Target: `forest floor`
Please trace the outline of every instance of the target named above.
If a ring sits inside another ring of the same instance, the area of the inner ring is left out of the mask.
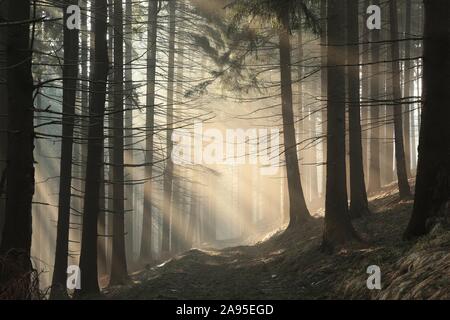
[[[132,281],[130,285],[104,289],[103,297],[109,299],[450,299],[450,230],[442,224],[437,224],[428,235],[415,242],[407,242],[401,240],[412,209],[412,200],[400,201],[393,185],[370,198],[371,215],[354,221],[355,228],[366,242],[351,244],[331,254],[320,251],[323,223],[323,218],[317,218],[306,227],[289,233],[278,232],[253,246],[241,246],[222,249],[192,249],[157,266],[153,266],[132,275]],[[381,270],[382,290],[367,290],[366,281],[369,276],[366,272],[368,265],[378,265]]]

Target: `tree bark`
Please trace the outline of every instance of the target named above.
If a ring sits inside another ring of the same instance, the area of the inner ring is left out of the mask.
[[[111,271],[110,285],[120,285],[124,284],[128,281],[128,277],[125,247],[125,213],[124,204],[125,200],[124,185],[124,91],[123,52],[123,15],[122,0],[114,0],[114,78],[113,89],[114,93],[113,116],[113,138],[114,142],[113,155],[113,236],[112,250]]]
[[[389,8],[390,14],[390,24],[392,47],[392,63],[393,79],[392,77],[393,84],[394,106],[394,122],[395,144],[395,156],[396,160],[398,185],[400,198],[406,198],[411,196],[411,193],[408,181],[405,156],[403,134],[402,107],[401,101],[402,99],[401,89],[400,70],[400,52],[398,38],[397,6],[397,0],[391,0]]]
[[[379,78],[380,66],[380,30],[375,29],[370,31],[371,33],[371,41],[373,42],[371,46],[372,60],[371,76],[370,83],[371,99],[370,116],[371,118],[370,141],[369,181],[369,186],[368,188],[369,192],[373,192],[377,191],[381,188],[380,169],[380,131],[379,127],[380,115],[378,103],[375,101],[380,98],[380,82]],[[375,0],[374,5],[380,5],[380,0]]]
[[[71,207],[72,162],[75,108],[77,88],[78,64],[78,53],[79,49],[78,38],[79,31],[76,28],[72,30],[67,28],[66,23],[68,18],[67,7],[78,4],[78,1],[74,0],[69,2],[63,7],[64,49],[63,81],[62,124],[62,138],[61,149],[60,172],[58,215],[54,269],[52,281],[52,289],[50,298],[63,298],[67,297],[66,283],[67,275],[69,235]]]
[[[0,28],[0,129],[0,141],[0,246],[2,241],[2,235],[6,206],[6,197],[5,193],[6,181],[7,153],[8,132],[4,129],[8,127],[8,103],[7,80],[7,28]],[[3,21],[7,19],[8,2],[4,1],[0,3],[0,21]]]
[[[411,175],[411,114],[412,112],[411,105],[408,103],[404,105],[404,129],[405,151],[405,155],[407,176],[410,177]],[[409,102],[412,92],[411,88],[412,76],[412,61],[410,60],[411,56],[411,41],[405,41],[404,56],[405,60],[404,65],[404,85],[403,89],[404,91],[403,95],[407,100],[404,102]],[[411,37],[411,22],[412,6],[411,1],[405,1],[406,8],[405,11],[405,30],[404,37],[407,38]]]
[[[370,57],[369,42],[369,37],[370,31],[366,28],[361,28],[362,34],[362,47],[361,86],[362,115],[362,136],[363,158],[364,172],[366,183],[369,176],[369,142],[368,127],[370,115],[369,110],[368,100],[370,95],[369,86],[370,67],[368,65]],[[369,0],[364,0],[362,9],[364,13],[370,4]],[[365,22],[364,15],[363,16],[363,22]]]
[[[171,219],[173,204],[172,205],[173,173],[173,164],[171,157],[173,146],[172,140],[173,126],[173,115],[174,93],[174,82],[175,66],[174,62],[175,58],[175,37],[176,27],[175,23],[176,5],[176,0],[169,0],[169,39],[168,62],[168,72],[167,95],[167,112],[166,116],[167,122],[166,147],[166,165],[164,173],[164,179],[163,216],[163,229],[162,250],[163,254],[168,254],[170,251],[170,241],[171,237],[170,233],[174,230],[171,227]]]
[[[125,67],[124,71],[125,75],[125,133],[124,144],[125,152],[125,163],[130,163],[131,165],[134,161],[133,116],[133,67],[132,63],[133,59],[133,16],[132,0],[125,0],[125,20],[124,33],[125,55]],[[125,224],[126,236],[125,243],[126,247],[127,261],[132,262],[134,255],[134,222],[136,214],[136,210],[134,208],[135,190],[134,181],[135,169],[132,167],[127,167],[125,171],[125,213]]]
[[[81,289],[77,290],[76,295],[81,296],[88,294],[94,294],[99,292],[99,288],[97,276],[97,223],[99,211],[99,198],[101,178],[102,159],[104,144],[104,121],[105,105],[106,87],[108,68],[108,58],[106,34],[107,34],[107,0],[95,0],[92,5],[93,17],[96,21],[94,30],[95,38],[95,46],[92,82],[92,89],[89,114],[88,146],[85,185],[83,226],[82,235],[82,241],[80,259],[80,267],[82,275],[81,280]]]
[[[326,193],[326,169],[325,165],[327,160],[326,156],[327,130],[327,119],[326,100],[322,106],[321,118],[322,138],[322,158],[323,162],[322,169],[322,175],[321,180],[322,184],[321,189],[321,197],[324,201]],[[327,0],[320,0],[320,15],[321,19],[320,28],[320,39],[321,47],[320,51],[321,57],[321,66],[325,66],[327,62]],[[321,99],[326,99],[327,95],[327,76],[328,70],[324,67],[321,70]]]
[[[394,136],[394,108],[391,102],[394,100],[393,81],[393,72],[392,63],[382,63],[383,68],[381,72],[384,73],[383,78],[384,97],[379,100],[385,100],[384,105],[380,105],[380,128],[381,134],[380,139],[381,143],[380,150],[380,177],[381,185],[388,185],[394,181],[394,143],[395,145]],[[387,61],[392,61],[392,46],[388,45],[386,47],[386,54],[383,59]],[[388,41],[391,37],[390,28],[383,28],[383,41]],[[389,16],[389,5],[386,9],[386,16]],[[386,23],[390,23],[388,19]]]
[[[385,100],[385,103],[380,104],[380,143],[380,177],[381,185],[388,185],[394,181],[394,126],[393,122],[394,118],[394,109],[392,102],[394,99],[392,84],[393,72],[392,63],[380,63],[383,83],[383,94],[381,100]],[[388,44],[385,47],[385,55],[383,55],[382,60],[388,61],[392,61],[392,46]],[[391,37],[390,28],[386,27],[382,29],[382,41],[389,41]],[[382,9],[382,16],[389,17],[389,5]],[[386,19],[386,24],[389,25],[389,19]]]
[[[327,147],[327,168],[326,191],[325,220],[325,225],[322,245],[325,250],[329,250],[336,246],[357,238],[356,234],[351,223],[348,210],[346,180],[345,145],[345,54],[342,50],[345,40],[345,33],[342,32],[339,27],[345,24],[345,14],[343,10],[341,1],[335,0],[328,0],[328,58],[327,62],[328,70],[328,83],[327,130],[328,134]]]
[[[348,33],[347,40],[349,44],[347,50],[347,63],[349,67],[347,71],[348,83],[349,117],[349,138],[350,160],[350,191],[351,195],[350,204],[350,213],[351,217],[356,218],[369,213],[367,196],[365,186],[362,147],[361,119],[360,100],[360,80],[359,76],[360,72],[359,63],[359,45],[357,45],[359,37],[358,3],[353,0],[347,0],[347,27]]]
[[[404,235],[407,240],[423,235],[427,232],[427,220],[442,210],[448,202],[450,195],[450,128],[449,124],[450,112],[448,105],[450,98],[449,84],[450,80],[450,18],[450,1],[440,1],[424,0],[425,16],[423,66],[423,104],[421,120],[418,163],[414,204],[412,215]]]
[[[172,213],[172,231],[171,233],[172,253],[178,253],[182,251],[184,244],[184,234],[186,230],[183,220],[185,215],[183,207],[184,189],[183,179],[178,176],[174,179],[174,201]],[[181,107],[183,103],[183,89],[184,67],[184,42],[185,40],[182,36],[186,26],[184,24],[184,15],[185,7],[184,0],[178,0],[179,21],[176,27],[177,28],[176,63],[176,86],[175,90],[176,94],[176,104]],[[177,172],[176,167],[174,172]]]
[[[34,192],[34,133],[33,82],[31,66],[32,58],[32,49],[30,45],[30,1],[23,0],[19,2],[7,1],[4,5],[8,6],[5,20],[11,22],[22,22],[7,27],[6,58],[7,63],[6,78],[6,84],[8,96],[7,141],[7,169],[2,174],[2,186],[6,180],[6,199],[3,234],[0,249],[0,254],[14,262],[17,270],[14,274],[0,274],[0,287],[5,283],[16,280],[21,282],[21,290],[14,298],[19,299],[30,299],[30,283],[32,267],[30,256],[32,236],[32,200]]]
[[[144,263],[149,262],[153,259],[152,254],[152,223],[153,217],[152,212],[153,192],[152,188],[153,154],[154,145],[153,141],[154,131],[155,86],[156,72],[157,33],[158,5],[156,1],[149,0],[148,22],[147,57],[147,76],[146,107],[146,140],[145,157],[147,165],[144,169],[146,181],[144,185],[144,200],[142,229],[140,255],[140,261]]]
[[[289,197],[289,213],[290,219],[288,229],[295,228],[310,219],[310,214],[308,209],[306,203],[300,178],[299,162],[296,150],[296,142],[294,116],[293,110],[292,91],[291,56],[291,47],[289,31],[289,14],[287,7],[283,10],[282,17],[282,26],[279,32],[280,69],[283,130],[284,144]]]
[[[8,153],[6,175],[6,210],[2,242],[0,253],[5,253],[12,249],[18,250],[29,257],[31,247],[32,219],[31,210],[34,191],[34,163],[33,152],[34,148],[33,103],[33,80],[31,70],[32,51],[30,47],[30,22],[24,22],[7,27],[7,45],[6,49],[7,59],[8,122]],[[8,1],[7,21],[15,22],[20,21],[30,21],[30,1],[24,1],[17,2]]]

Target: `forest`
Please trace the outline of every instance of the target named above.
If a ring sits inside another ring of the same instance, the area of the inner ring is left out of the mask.
[[[279,300],[365,299],[370,300],[450,300],[450,1],[425,0],[0,0],[0,300]],[[204,310],[181,306],[184,314]],[[260,307],[248,310],[267,312],[270,308]]]

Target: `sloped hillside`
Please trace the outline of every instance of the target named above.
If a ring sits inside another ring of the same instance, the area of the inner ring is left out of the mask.
[[[355,221],[355,227],[364,239],[364,243],[356,243],[337,250],[333,254],[321,252],[320,248],[323,220],[320,216],[307,226],[288,234],[280,232],[253,246],[232,247],[221,250],[207,250],[193,249],[158,266],[150,267],[133,275],[133,284],[123,287],[108,288],[103,292],[106,297],[116,299],[450,299],[450,230],[443,224],[436,225],[430,234],[416,242],[405,242],[400,239],[407,223],[412,206],[412,201],[399,202],[394,186],[371,198],[372,215]],[[366,270],[369,265],[378,265],[381,270],[382,290],[368,290],[366,283],[368,276]]]

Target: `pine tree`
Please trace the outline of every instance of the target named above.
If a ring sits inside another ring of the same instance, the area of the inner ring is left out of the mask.
[[[113,86],[114,98],[113,133],[113,181],[113,238],[112,249],[111,272],[110,285],[124,284],[128,281],[127,265],[125,249],[125,211],[124,204],[125,200],[124,185],[124,86],[123,78],[124,76],[123,69],[123,15],[122,0],[114,0],[114,81]]]
[[[295,132],[292,93],[291,55],[291,45],[289,31],[289,24],[290,20],[289,15],[288,6],[282,6],[280,15],[281,25],[279,33],[280,66],[281,88],[282,111],[283,123],[283,133],[285,154],[289,197],[289,213],[290,219],[288,228],[294,228],[299,226],[309,218],[310,216],[306,203],[301,182],[298,157],[296,151],[296,139]]]
[[[64,30],[64,54],[63,77],[63,95],[62,136],[61,152],[59,197],[57,231],[55,257],[52,285],[51,298],[66,297],[66,283],[68,258],[69,236],[71,205],[72,167],[75,107],[77,88],[79,41],[78,36],[79,33],[77,28],[70,30],[65,22],[68,20],[67,7],[71,5],[76,5],[78,1],[69,1],[63,8],[64,20],[63,26]]]
[[[166,165],[164,173],[164,178],[163,217],[163,227],[162,250],[164,254],[170,253],[170,246],[171,230],[171,217],[173,210],[172,198],[173,190],[173,163],[171,158],[171,154],[173,149],[172,135],[173,131],[173,113],[174,101],[175,55],[175,42],[176,22],[175,18],[176,10],[176,0],[168,0],[169,22],[169,36],[167,88],[167,103],[166,118],[167,122],[166,145]]]
[[[94,31],[95,37],[94,43],[95,47],[93,61],[92,90],[90,98],[88,139],[87,161],[86,168],[83,223],[82,238],[80,260],[80,267],[82,275],[81,280],[81,289],[77,290],[76,295],[81,296],[87,294],[99,293],[99,286],[97,276],[97,225],[100,208],[99,197],[100,192],[101,172],[103,161],[104,137],[104,120],[107,76],[108,70],[108,55],[106,34],[107,34],[107,0],[95,0],[92,4],[93,16],[95,23]]]
[[[7,49],[6,51],[7,43],[7,28],[0,28],[0,128],[7,128],[8,124],[7,120],[8,108],[7,76]],[[5,215],[6,203],[5,191],[6,183],[7,148],[8,137],[7,132],[0,131],[0,246],[2,239],[2,234]],[[7,12],[7,6],[8,2],[4,1],[0,4],[0,22],[5,20]]]
[[[359,37],[358,16],[358,2],[351,0],[347,0],[347,21],[348,37],[347,60],[348,68],[347,72],[348,82],[349,118],[350,177],[350,187],[351,191],[350,204],[350,215],[355,218],[369,213],[367,196],[365,186],[361,134],[360,86],[359,49],[358,41]]]
[[[381,31],[376,29],[370,31],[371,33],[371,43],[372,65],[370,77],[371,77],[370,82],[371,102],[370,109],[370,141],[369,176],[369,186],[368,188],[369,192],[377,191],[381,188],[380,165],[380,112],[377,100],[380,99],[380,79],[379,75],[380,69],[380,49]],[[374,5],[380,5],[379,0],[374,1]]]
[[[345,24],[345,12],[342,10],[341,1],[335,0],[328,0],[328,23],[327,27],[328,31],[328,50],[327,59],[328,74],[327,97],[328,101],[327,110],[327,130],[328,134],[327,145],[327,167],[326,190],[325,223],[322,246],[326,250],[332,249],[333,247],[358,238],[351,222],[348,210],[346,180],[345,149],[345,55],[342,51],[345,43],[345,33],[342,33],[339,27]]]
[[[8,137],[7,148],[8,152],[6,174],[6,201],[5,218],[2,242],[0,249],[0,253],[5,253],[13,249],[17,250],[29,257],[31,245],[31,226],[32,222],[31,209],[32,198],[34,193],[34,164],[33,151],[34,147],[33,104],[33,82],[31,67],[32,52],[30,46],[29,20],[30,16],[30,1],[22,1],[18,3],[7,1],[8,8],[6,21],[17,22],[7,27],[7,76],[6,81],[8,96]]]
[[[404,236],[407,240],[423,235],[427,232],[427,220],[445,210],[450,196],[449,182],[450,178],[450,129],[449,125],[450,113],[448,106],[450,99],[450,92],[449,88],[450,76],[450,25],[450,1],[424,1],[425,13],[423,67],[423,103],[421,121],[419,147],[419,151],[413,212]]]
[[[145,159],[146,165],[144,170],[145,176],[143,213],[142,232],[141,238],[140,259],[141,262],[148,262],[152,260],[152,243],[153,197],[154,192],[152,188],[153,167],[154,131],[155,103],[155,90],[156,68],[157,36],[158,4],[157,1],[149,0],[148,20],[147,35],[148,33],[147,44],[147,73],[146,77],[147,81],[146,94],[146,121],[145,150]]]
[[[398,39],[397,5],[397,0],[390,0],[390,17],[392,49],[392,61],[393,80],[392,78],[394,101],[394,120],[395,142],[395,153],[399,193],[401,198],[411,197],[410,187],[408,183],[403,136],[403,126],[402,105],[401,103],[402,99],[400,77],[400,51]]]

